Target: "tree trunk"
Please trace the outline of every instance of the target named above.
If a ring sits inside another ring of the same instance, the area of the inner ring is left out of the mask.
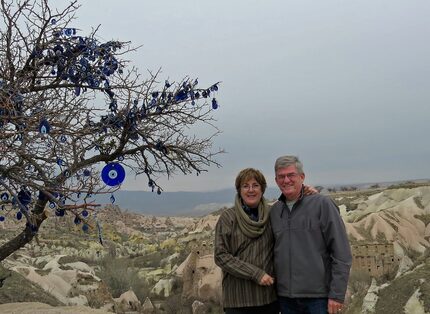
[[[26,225],[24,230],[18,235],[4,244],[0,248],[0,262],[5,259],[13,253],[21,248],[31,241],[38,231],[40,226],[47,217],[43,213],[38,215],[34,214],[33,213],[32,217],[35,221],[35,225],[34,223],[32,227],[28,222]]]

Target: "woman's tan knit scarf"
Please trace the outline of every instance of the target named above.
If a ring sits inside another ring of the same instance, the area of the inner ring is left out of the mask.
[[[241,230],[246,236],[252,238],[256,238],[260,236],[264,232],[268,222],[269,216],[269,208],[266,200],[263,196],[258,206],[258,214],[259,220],[255,221],[251,220],[249,216],[247,215],[242,207],[242,203],[239,195],[236,195],[235,200],[235,212],[238,223]]]

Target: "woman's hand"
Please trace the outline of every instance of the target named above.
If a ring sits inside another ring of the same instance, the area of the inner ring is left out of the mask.
[[[268,286],[273,285],[274,281],[274,278],[269,275],[265,273],[261,279],[259,283],[260,285],[264,286]]]

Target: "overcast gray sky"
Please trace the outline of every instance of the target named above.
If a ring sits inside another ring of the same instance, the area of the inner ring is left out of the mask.
[[[303,160],[307,181],[312,184],[343,184],[423,178],[430,178],[430,147],[428,138],[430,131],[430,0],[358,0],[354,1],[262,0],[134,0],[92,0],[83,2],[75,25],[84,31],[101,24],[99,35],[102,40],[118,39],[144,46],[130,56],[141,71],[162,69],[161,78],[181,79],[185,76],[199,77],[201,87],[222,80],[217,98],[221,107],[215,113],[217,125],[223,132],[216,140],[215,147],[223,147],[228,152],[219,158],[222,168],[210,168],[208,173],[198,176],[176,176],[168,180],[159,180],[166,191],[192,190],[196,191],[220,189],[233,186],[235,175],[244,167],[255,167],[263,171],[270,185],[274,185],[273,162],[279,155],[296,154]],[[147,190],[146,181],[141,183],[128,176],[122,189]]]

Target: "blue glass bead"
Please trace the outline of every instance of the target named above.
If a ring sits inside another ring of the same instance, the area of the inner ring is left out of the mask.
[[[8,201],[9,199],[9,194],[7,192],[3,192],[0,197],[2,201]]]
[[[110,200],[112,204],[115,203],[115,199],[116,200],[114,196],[115,195],[111,195]]]
[[[23,215],[22,212],[18,211],[20,212],[17,212],[16,217],[17,220],[21,220]]]
[[[83,210],[81,213],[82,216],[84,217],[88,217],[89,214],[87,210]]]
[[[183,91],[185,90],[180,90],[175,96],[175,101],[182,101],[186,99],[187,97],[187,92]]]
[[[82,229],[84,232],[88,232],[89,227],[88,226],[87,224],[83,224]]]
[[[65,164],[65,163],[62,159],[58,158],[57,159],[56,163],[60,166],[64,166]]]
[[[81,88],[78,86],[76,87],[75,88],[75,95],[78,96],[79,96],[81,92]]]
[[[118,161],[123,161],[124,160],[124,156],[123,155],[119,155],[121,156],[118,156],[117,160],[118,158]]]
[[[56,209],[55,214],[55,215],[59,217],[63,217],[65,214],[65,213],[64,209]]]
[[[54,202],[49,202],[49,206],[52,210],[53,209],[56,207],[56,203]]]
[[[30,191],[23,189],[21,189],[18,194],[18,199],[22,205],[28,205],[31,201],[32,198],[31,195]]]
[[[162,193],[160,188],[157,189],[157,194],[160,195]]]
[[[51,19],[51,24],[55,25],[57,22],[58,21],[54,18]]]
[[[215,98],[213,98],[212,101],[212,107],[215,111],[218,107],[218,104]]]
[[[50,131],[51,127],[49,123],[46,119],[45,119],[41,121],[39,125],[39,132],[42,134],[48,134]]]
[[[5,217],[4,216],[0,216],[0,222],[1,222],[5,221]]]
[[[60,141],[63,143],[65,143],[67,141],[67,137],[65,135],[61,135],[60,137]]]
[[[78,225],[79,224],[81,223],[81,219],[77,216],[75,216],[74,220],[74,224]]]
[[[64,34],[67,36],[71,36],[73,34],[73,30],[71,28],[67,28],[64,30]]]

